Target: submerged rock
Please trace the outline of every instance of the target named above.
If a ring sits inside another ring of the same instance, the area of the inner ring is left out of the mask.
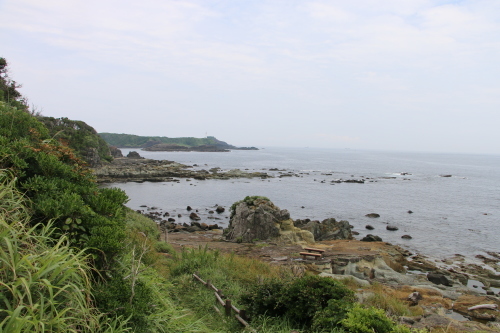
[[[363,239],[360,240],[362,241],[369,242],[382,241],[382,239],[378,236],[370,234],[366,235]]]

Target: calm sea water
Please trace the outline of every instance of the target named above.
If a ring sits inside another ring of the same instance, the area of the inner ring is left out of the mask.
[[[126,191],[130,198],[128,206],[138,210],[140,205],[155,206],[175,216],[178,222],[188,222],[186,205],[198,210],[204,220],[209,223],[216,222],[223,226],[228,224],[228,214],[216,215],[218,220],[209,219],[208,211],[217,204],[229,208],[231,204],[249,195],[259,195],[266,196],[282,209],[289,209],[292,219],[303,219],[307,218],[321,220],[332,217],[338,220],[348,220],[360,234],[358,239],[369,233],[377,235],[384,240],[433,257],[449,257],[458,253],[469,257],[489,251],[500,252],[500,156],[490,155],[441,154],[293,148],[268,148],[257,151],[232,151],[227,153],[173,152],[138,152],[146,158],[171,160],[190,165],[198,164],[197,169],[208,169],[216,166],[226,170],[237,168],[252,171],[265,171],[278,177],[280,172],[267,170],[274,167],[300,176],[267,179],[211,180],[202,181],[181,179],[180,182],[111,184]],[[332,184],[331,180],[371,178],[363,184],[349,183]],[[399,231],[386,231],[387,223],[398,227]],[[382,217],[374,219],[366,217],[367,213],[378,213]],[[403,234],[409,234],[414,238],[410,240],[401,239]],[[376,229],[369,231],[364,227],[369,223]],[[125,155],[131,150],[123,149]],[[177,218],[177,214],[182,214],[183,218]]]

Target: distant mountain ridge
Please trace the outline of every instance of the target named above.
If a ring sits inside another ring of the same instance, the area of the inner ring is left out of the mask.
[[[168,137],[152,136],[141,136],[129,134],[103,133],[98,134],[110,145],[120,148],[139,148],[147,150],[154,150],[158,151],[162,150],[177,151],[197,150],[197,147],[204,148],[204,151],[208,151],[206,147],[213,147],[213,151],[236,150],[258,150],[254,147],[236,147],[225,142],[217,139],[213,136],[209,136],[205,138],[185,137],[172,138]]]

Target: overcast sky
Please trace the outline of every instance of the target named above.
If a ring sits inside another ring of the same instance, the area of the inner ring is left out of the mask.
[[[24,85],[21,91],[44,115],[85,121],[100,132],[176,137],[185,136],[203,137],[208,134],[238,146],[280,146],[451,152],[500,153],[500,0],[443,1],[439,0],[335,0],[326,1],[270,0],[99,0],[0,0],[0,55],[8,60],[12,78]]]

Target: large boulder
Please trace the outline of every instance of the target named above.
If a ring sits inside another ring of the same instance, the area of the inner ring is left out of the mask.
[[[319,221],[310,221],[304,225],[300,224],[295,224],[302,229],[310,231],[313,235],[316,241],[332,240],[345,239],[353,239],[350,225],[348,221],[337,221],[333,218],[329,218],[324,220],[320,223]]]
[[[114,146],[110,146],[109,148],[111,156],[114,158],[118,158],[123,157],[122,151],[118,148]]]
[[[270,240],[272,239],[289,243],[314,243],[314,238],[310,232],[295,227],[288,211],[286,210],[281,210],[268,199],[263,197],[246,197],[245,200],[235,203],[231,208],[231,217],[229,226],[226,232],[226,239],[231,241],[244,242],[252,242],[256,240]]]

